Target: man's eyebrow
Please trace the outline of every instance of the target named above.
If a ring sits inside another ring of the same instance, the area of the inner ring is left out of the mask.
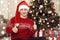
[[[22,10],[24,9],[19,9]]]
[[[23,9],[26,10],[28,9]]]

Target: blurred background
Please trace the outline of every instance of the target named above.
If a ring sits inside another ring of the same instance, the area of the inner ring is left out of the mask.
[[[15,15],[16,8],[18,3],[21,2],[22,0],[0,0],[0,40],[10,40],[11,37],[10,37],[10,35],[6,34],[5,30],[7,22],[9,22],[10,19],[11,19],[11,17],[13,17]],[[60,16],[60,0],[51,0],[54,3],[54,8],[56,13],[57,13],[58,17]],[[28,2],[29,5],[30,5],[30,7],[32,6],[31,3],[33,3],[33,6],[35,2],[33,2],[38,0],[26,0],[26,2]],[[34,7],[33,8],[31,8],[30,13],[32,12],[32,10],[34,10]],[[59,23],[56,24],[60,27],[60,24]],[[44,0],[44,1],[48,1],[48,0]],[[54,29],[57,30],[58,28],[56,27],[57,29]],[[60,20],[59,18],[56,18]],[[37,22],[36,20],[35,22]],[[38,23],[36,25],[38,25]],[[43,4],[40,4],[43,5]],[[49,24],[49,23],[46,23]],[[43,25],[44,26],[45,24]],[[54,27],[54,28],[56,28]],[[41,2],[42,2],[42,1]],[[35,8],[36,9],[36,8]],[[34,16],[35,17],[35,16]],[[33,18],[33,17],[32,17]],[[38,19],[39,20],[39,19]],[[41,21],[41,20],[40,20]],[[53,20],[54,21],[54,20]],[[48,21],[49,22],[49,21]],[[56,21],[55,21],[56,22]],[[52,27],[51,27],[52,28]],[[44,30],[44,29],[43,30]]]

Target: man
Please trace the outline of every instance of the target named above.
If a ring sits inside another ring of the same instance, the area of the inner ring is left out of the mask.
[[[27,13],[28,15],[29,8],[28,4],[24,1],[21,2],[17,5],[16,14],[10,21],[7,26],[6,28],[6,32],[11,34],[11,40],[29,40],[29,38],[33,37],[33,36],[35,32],[33,25],[33,21],[32,20],[28,18]]]

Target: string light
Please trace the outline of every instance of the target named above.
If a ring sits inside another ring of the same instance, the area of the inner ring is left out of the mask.
[[[50,38],[49,36],[49,40],[52,40],[51,36]]]
[[[43,28],[42,30],[44,31],[46,29]]]
[[[46,17],[45,20],[48,20]]]
[[[8,37],[4,37],[4,40],[11,40],[11,38],[10,37],[6,38]]]
[[[32,0],[34,1],[36,0]]]
[[[5,31],[1,31],[1,34],[4,35],[5,33]]]
[[[49,24],[49,22],[46,23]]]
[[[8,8],[5,9],[8,10]]]
[[[3,29],[5,29],[5,26],[3,26]]]
[[[5,1],[1,0],[0,3],[3,4],[4,2]]]
[[[15,0],[15,3],[17,3],[17,0]]]
[[[1,15],[1,10],[0,13]]]
[[[60,24],[57,25],[60,26]]]
[[[50,27],[50,25],[47,26]]]
[[[58,0],[57,5],[59,5],[59,1]]]
[[[43,15],[44,16],[45,16],[44,12]]]
[[[8,5],[10,5],[10,2],[8,2]]]
[[[3,21],[1,21],[1,24],[3,24]]]
[[[3,11],[6,9],[2,8],[2,12]]]
[[[42,22],[45,23],[45,20]]]
[[[53,23],[54,21],[55,20],[50,21]]]
[[[55,38],[54,36],[54,40],[57,40],[56,36]]]
[[[39,9],[43,8],[43,5],[40,5]]]

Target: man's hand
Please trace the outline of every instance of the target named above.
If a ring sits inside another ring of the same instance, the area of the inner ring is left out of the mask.
[[[12,28],[12,30],[15,34],[16,33],[18,32],[18,28],[16,26]]]

